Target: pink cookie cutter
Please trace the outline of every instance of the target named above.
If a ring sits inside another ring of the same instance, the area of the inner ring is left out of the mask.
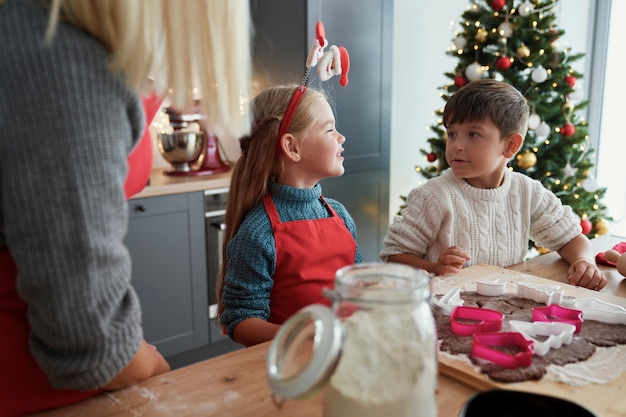
[[[580,332],[583,320],[583,312],[580,310],[572,309],[560,306],[560,305],[553,304],[548,306],[539,308],[532,308],[532,321],[551,322],[561,322],[574,325],[576,329],[575,334]]]
[[[470,336],[478,332],[492,332],[499,331],[502,327],[502,323],[505,316],[501,313],[494,310],[468,306],[457,306],[450,315],[451,329],[453,333],[462,336]]]
[[[521,333],[515,332],[490,332],[486,333],[475,333],[472,345],[472,356],[486,360],[507,368],[527,367],[531,365],[534,348],[534,342],[525,338]],[[509,354],[496,349],[496,347],[505,347],[508,346],[517,346],[521,352],[514,354]]]
[[[543,356],[547,354],[550,349],[558,349],[564,344],[566,345],[572,342],[575,330],[575,326],[571,324],[559,322],[529,322],[514,320],[510,320],[509,324],[512,330],[520,332],[525,338],[534,342],[534,353],[539,356]],[[535,336],[547,336],[546,340],[540,341],[535,339]]]

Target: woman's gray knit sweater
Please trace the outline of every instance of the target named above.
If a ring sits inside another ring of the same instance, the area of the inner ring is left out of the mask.
[[[127,171],[127,156],[143,132],[144,116],[139,97],[127,88],[124,81],[107,70],[107,53],[101,44],[84,32],[61,24],[51,47],[42,44],[47,23],[47,13],[41,0],[21,0],[5,2],[0,9],[0,248],[8,248],[18,267],[17,292],[28,304],[28,319],[31,327],[30,348],[35,359],[56,387],[89,390],[103,385],[126,366],[135,354],[142,340],[141,315],[138,299],[130,284],[131,261],[123,242],[127,229],[127,207],[123,188]]]

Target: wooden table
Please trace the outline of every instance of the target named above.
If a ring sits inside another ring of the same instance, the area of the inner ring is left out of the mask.
[[[135,386],[112,393],[107,393],[82,402],[47,412],[38,414],[39,417],[108,416],[170,416],[291,417],[322,417],[320,395],[305,401],[288,401],[280,411],[273,404],[266,378],[265,357],[269,343],[237,351],[151,378]],[[437,400],[439,417],[457,417],[463,405],[478,389],[464,384],[441,373],[438,378]],[[564,282],[568,265],[555,254],[548,254],[508,268],[515,271]],[[610,282],[602,292],[626,297],[626,284],[614,268],[601,266]],[[595,250],[605,251],[623,239],[609,236],[604,236],[593,241]]]

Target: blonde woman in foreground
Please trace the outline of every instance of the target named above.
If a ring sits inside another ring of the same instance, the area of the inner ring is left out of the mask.
[[[189,110],[197,97],[212,132],[224,138],[245,136],[249,129],[248,115],[243,112],[239,104],[248,100],[250,77],[248,0],[198,0],[181,3],[176,0],[0,0],[0,187],[0,361],[0,402],[3,416],[24,415],[72,403],[108,390],[120,389],[169,370],[169,366],[160,353],[143,339],[140,304],[131,284],[131,259],[123,244],[128,224],[126,182],[131,181],[145,185],[148,178],[126,162],[145,130],[145,118],[140,95],[168,96],[173,107]],[[130,179],[128,173],[144,176]]]

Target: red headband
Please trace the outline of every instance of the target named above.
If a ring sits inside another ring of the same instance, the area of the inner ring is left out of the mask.
[[[299,103],[301,100],[303,95],[308,88],[304,86],[299,86],[294,92],[283,118],[280,124],[278,138],[279,140],[288,130]]]

